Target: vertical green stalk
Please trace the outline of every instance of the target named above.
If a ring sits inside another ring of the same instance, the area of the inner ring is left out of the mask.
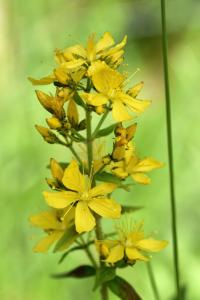
[[[150,261],[146,263],[148,273],[151,285],[154,295],[155,300],[160,300],[160,298],[156,283],[152,267]]]
[[[168,55],[167,36],[166,21],[165,4],[165,0],[161,0],[161,6],[162,28],[162,43],[163,55],[164,75],[165,87],[166,109],[167,132],[168,153],[169,167],[170,194],[171,202],[171,211],[172,225],[173,247],[174,264],[175,274],[175,279],[177,294],[177,299],[180,299],[180,287],[179,270],[178,247],[177,235],[176,212],[175,189],[174,181],[173,160],[173,149],[172,132],[171,117],[170,94],[169,76],[168,67]]]
[[[91,113],[88,107],[86,109],[86,128],[87,138],[86,136],[87,144],[87,149],[88,167],[88,171],[90,175],[92,171],[93,152],[93,147],[92,142],[93,144],[92,138],[91,119]],[[98,240],[104,239],[103,238],[103,237],[101,225],[101,221],[99,217],[97,215],[96,220],[96,236]],[[103,284],[101,288],[101,299],[104,300],[108,300],[108,292],[107,288],[105,284]],[[96,184],[95,183],[93,180],[92,185]],[[101,265],[104,263],[100,262]]]

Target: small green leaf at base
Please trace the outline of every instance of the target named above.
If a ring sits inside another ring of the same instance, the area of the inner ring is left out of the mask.
[[[66,272],[58,274],[52,274],[51,277],[55,279],[73,278],[75,278],[79,279],[94,276],[96,272],[95,268],[89,265],[82,265],[68,272]]]
[[[108,281],[107,285],[112,292],[121,299],[124,300],[142,300],[142,299],[137,293],[133,287],[125,280],[122,278],[118,276],[117,276],[112,280]]]
[[[64,233],[61,238],[60,238],[56,244],[53,252],[55,252],[63,250],[70,246],[78,236],[78,234],[75,229],[75,228],[74,224],[73,226],[69,227]]]
[[[101,137],[106,136],[112,133],[117,125],[117,123],[115,124],[113,124],[103,129],[99,130],[95,137],[96,138],[97,138]]]
[[[115,272],[115,268],[111,267],[108,267],[104,266],[102,267],[98,270],[97,270],[95,282],[93,289],[94,292],[99,286],[100,286],[104,283],[109,281],[115,278],[116,274]]]
[[[131,213],[141,209],[144,207],[140,206],[126,206],[122,205],[122,212],[120,213],[124,214],[127,213]]]

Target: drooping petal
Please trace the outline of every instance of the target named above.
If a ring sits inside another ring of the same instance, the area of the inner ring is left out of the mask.
[[[40,227],[40,228],[48,230],[49,229],[58,229],[60,228],[60,224],[57,219],[56,217],[56,213],[52,211],[44,211],[36,215],[31,216],[29,219],[31,224],[34,226]]]
[[[94,228],[96,223],[95,219],[90,210],[88,207],[87,203],[84,201],[79,201],[76,207],[75,214],[75,221],[76,231],[79,233],[90,231]]]
[[[123,103],[119,101],[114,101],[112,107],[112,113],[113,117],[116,121],[120,122],[132,119],[132,117],[127,111]]]
[[[78,163],[74,160],[72,160],[69,166],[65,169],[64,174],[62,180],[63,184],[68,188],[75,191],[80,192],[84,191],[85,187],[85,182],[84,177],[79,170],[79,168]]]
[[[124,256],[124,246],[120,244],[117,245],[112,248],[111,249],[109,255],[106,259],[105,261],[109,263],[114,263],[121,260]]]
[[[47,203],[50,207],[53,207],[59,209],[65,208],[71,204],[72,203],[78,200],[78,198],[79,198],[77,193],[69,191],[65,191],[63,192],[43,192],[43,194]]]
[[[96,186],[90,190],[90,196],[93,197],[99,196],[106,195],[113,192],[117,187],[117,185],[113,183],[104,183],[100,184]]]
[[[148,261],[148,258],[141,254],[136,248],[126,247],[125,250],[127,257],[131,260],[137,260]]]
[[[75,45],[70,47],[69,47],[64,50],[63,54],[66,60],[68,61],[72,60],[76,57],[86,58],[86,52],[82,45],[78,44]]]
[[[137,243],[137,247],[141,249],[141,250],[153,252],[157,252],[161,250],[167,246],[168,244],[168,242],[164,240],[157,240],[150,238],[149,239],[145,239],[141,240]]]
[[[33,85],[47,85],[53,83],[55,81],[55,77],[54,75],[51,75],[44,77],[40,79],[34,79],[30,77],[28,77],[28,78],[31,82]]]
[[[100,40],[97,42],[96,46],[96,50],[97,54],[98,52],[106,49],[114,44],[114,40],[110,33],[109,32],[105,32]]]
[[[136,98],[143,87],[144,86],[144,82],[141,82],[137,84],[133,86],[133,87],[129,89],[127,93],[131,96],[131,97]]]
[[[101,216],[107,218],[119,218],[121,213],[121,207],[116,201],[112,199],[98,198],[94,198],[88,202],[88,206],[94,211]]]
[[[149,100],[141,100],[135,99],[128,95],[129,94],[121,93],[121,92],[117,94],[119,98],[124,104],[128,105],[131,110],[137,113],[142,113],[151,103],[151,101]]]
[[[67,70],[71,70],[81,67],[85,62],[85,60],[83,59],[73,59],[73,60],[66,62],[62,63],[61,66],[62,67],[66,69]]]
[[[55,231],[57,232],[54,232],[47,236],[43,238],[36,244],[34,248],[33,247],[34,252],[39,252],[43,253],[47,252],[52,244],[56,241],[62,236],[63,232]]]
[[[151,180],[146,174],[142,173],[138,173],[140,172],[131,174],[131,176],[133,179],[134,180],[139,183],[142,184],[146,185],[149,184],[150,184]]]
[[[149,158],[147,158],[140,160],[134,167],[134,171],[137,172],[148,172],[155,169],[159,168],[163,166],[163,164],[153,159]]]
[[[88,104],[90,105],[97,106],[102,105],[108,102],[108,98],[102,94],[98,93],[99,94],[94,94],[82,93],[81,96],[84,101]]]

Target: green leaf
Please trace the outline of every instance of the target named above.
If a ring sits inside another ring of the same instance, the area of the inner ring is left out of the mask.
[[[95,179],[99,181],[108,182],[114,183],[120,185],[121,183],[120,177],[119,179],[117,176],[116,176],[110,173],[104,172],[100,172],[102,173],[96,173],[95,175]]]
[[[108,281],[107,285],[112,292],[121,299],[124,300],[142,300],[142,299],[137,293],[133,287],[125,280],[122,278],[118,276],[116,276],[113,280],[109,281]]]
[[[53,252],[56,252],[64,249],[68,247],[69,245],[70,247],[70,244],[74,242],[74,241],[78,236],[78,234],[75,229],[75,228],[74,224],[73,226],[69,227],[58,241],[56,244]]]
[[[77,92],[76,91],[73,97],[73,98],[77,105],[78,105],[85,108],[86,106],[84,102]]]
[[[115,278],[116,274],[115,272],[115,268],[111,267],[108,267],[104,266],[99,269],[98,270],[96,274],[95,285],[94,283],[93,291],[94,291],[100,286],[104,283],[109,281]]]
[[[68,256],[68,254],[74,251],[79,250],[85,249],[85,247],[87,247],[95,242],[93,241],[95,240],[92,240],[87,243],[82,245],[72,247],[72,248],[68,250],[63,254],[58,262],[58,264],[62,263],[64,259]]]
[[[60,279],[72,277],[73,278],[84,278],[94,276],[96,272],[95,268],[89,265],[83,265],[76,268],[71,270],[72,271],[56,274],[52,274],[51,277],[55,279]]]
[[[95,137],[97,138],[101,137],[106,136],[112,133],[117,125],[117,123],[116,123],[114,124],[113,124],[103,129],[99,130]]]
[[[126,206],[122,205],[121,208],[122,206],[122,213],[121,211],[122,214],[126,213],[130,213],[134,212],[143,208],[142,206]]]

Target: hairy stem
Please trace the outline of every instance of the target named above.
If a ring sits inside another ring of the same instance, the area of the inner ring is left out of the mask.
[[[172,130],[171,115],[170,92],[169,76],[168,67],[168,53],[167,36],[166,21],[165,4],[165,0],[161,0],[161,6],[162,28],[162,41],[163,55],[164,75],[165,87],[166,109],[167,132],[168,151],[169,169],[170,194],[171,210],[172,227],[173,247],[174,266],[175,272],[175,280],[177,295],[177,299],[180,299],[180,286],[179,269],[178,246],[177,229],[176,212],[175,189],[174,179],[173,160],[173,151]]]

